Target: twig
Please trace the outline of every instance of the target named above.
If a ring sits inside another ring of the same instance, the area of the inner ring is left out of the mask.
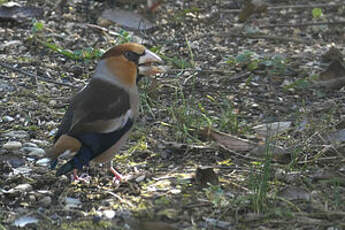
[[[224,149],[225,150],[231,153],[231,154],[235,154],[234,155],[239,157],[242,158],[253,161],[262,162],[265,160],[254,157],[247,156],[242,154],[238,153],[237,152],[230,149],[221,144],[217,143],[217,145],[218,145]],[[273,159],[272,160],[273,162]]]
[[[337,156],[332,156],[334,157],[329,157],[319,158],[316,160],[315,159],[303,161],[299,161],[296,163],[301,164],[312,163],[316,161],[325,161],[337,160],[341,159]]]
[[[332,22],[311,22],[295,24],[274,24],[259,26],[260,29],[268,28],[283,27],[302,27],[306,26],[323,25],[339,25],[345,24],[345,21],[336,21]]]
[[[0,78],[9,79],[13,79],[13,78],[6,76],[2,74],[0,74]]]
[[[130,202],[123,199],[118,195],[110,191],[106,191],[104,192],[113,196],[119,200],[121,202],[125,204],[126,204],[132,208],[135,206]]]
[[[92,24],[84,24],[88,27],[102,31],[107,33],[111,35],[123,37],[123,35],[121,35],[121,34],[114,31],[112,31],[104,27],[98,25]]]
[[[297,9],[314,8],[331,7],[336,7],[343,6],[345,5],[344,3],[340,3],[338,4],[320,4],[302,5],[295,5],[277,6],[273,6],[266,8],[269,10],[274,10],[291,9]],[[242,11],[242,9],[222,9],[219,11],[226,13],[238,13]]]
[[[34,78],[39,79],[43,81],[55,84],[60,85],[66,86],[74,88],[78,88],[79,87],[70,84],[59,82],[54,81],[49,79],[46,77],[42,77],[28,72],[21,69],[16,68],[2,62],[0,62],[0,66],[2,66],[4,68],[9,69],[13,71],[18,72],[27,76]]]
[[[184,206],[183,209],[190,209],[194,208],[207,207],[211,206],[213,204],[209,201],[207,201],[203,203],[191,203]]]
[[[277,196],[277,197],[274,198],[280,200],[286,203],[292,207],[296,209],[296,211],[300,213],[301,211],[301,209],[297,207],[294,203],[282,197]],[[271,197],[272,198],[273,200],[273,197]]]
[[[238,37],[254,39],[262,39],[273,40],[289,42],[302,43],[306,43],[306,41],[299,39],[286,37],[276,36],[267,35],[255,34],[243,34],[225,33],[219,33],[218,36],[227,37]]]
[[[169,69],[165,72],[175,72],[188,71],[193,72],[191,71],[198,72],[210,72],[215,73],[230,74],[234,74],[234,71],[231,71],[219,69],[208,69],[194,68],[196,69],[190,68],[186,68],[188,69]],[[226,79],[230,81],[234,80],[237,80],[248,76],[252,73],[249,71],[246,72],[237,74],[233,77],[229,78]]]

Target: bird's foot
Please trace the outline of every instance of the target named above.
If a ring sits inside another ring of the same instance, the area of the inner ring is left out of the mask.
[[[79,177],[77,174],[77,170],[74,170],[73,173],[74,174],[70,177],[72,177],[72,181],[77,183],[81,182],[84,183],[89,184],[91,180],[91,178],[88,174],[84,173],[82,173]]]
[[[113,181],[113,183],[117,185],[124,181],[126,181],[126,177],[122,175],[118,172],[112,167],[110,167],[110,170],[114,176]]]

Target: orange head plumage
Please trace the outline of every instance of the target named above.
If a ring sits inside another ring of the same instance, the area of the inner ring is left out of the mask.
[[[130,87],[136,85],[137,75],[143,75],[147,76],[162,72],[160,68],[150,65],[153,63],[162,61],[158,56],[141,45],[136,43],[126,43],[114,47],[110,49],[105,53],[103,55],[101,59],[105,62],[105,66],[112,76],[117,78],[121,83]]]

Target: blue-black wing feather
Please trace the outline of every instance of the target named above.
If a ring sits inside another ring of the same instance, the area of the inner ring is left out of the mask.
[[[128,119],[125,125],[121,128],[112,132],[108,133],[93,133],[81,134],[73,137],[78,139],[82,144],[82,146],[76,155],[69,161],[61,167],[59,169],[56,174],[58,176],[65,174],[74,169],[82,169],[83,165],[87,165],[90,161],[98,156],[104,152],[118,141],[124,134],[130,130],[133,125],[132,119]]]

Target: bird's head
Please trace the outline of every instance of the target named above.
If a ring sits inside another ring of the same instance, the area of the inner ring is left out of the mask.
[[[147,49],[142,45],[135,43],[126,43],[114,47],[108,50],[101,58],[102,68],[106,68],[106,72],[107,72],[109,76],[102,76],[108,78],[114,78],[124,84],[130,87],[135,86],[138,76],[149,76],[160,73],[165,71],[157,66],[151,64],[163,62],[159,56]]]

